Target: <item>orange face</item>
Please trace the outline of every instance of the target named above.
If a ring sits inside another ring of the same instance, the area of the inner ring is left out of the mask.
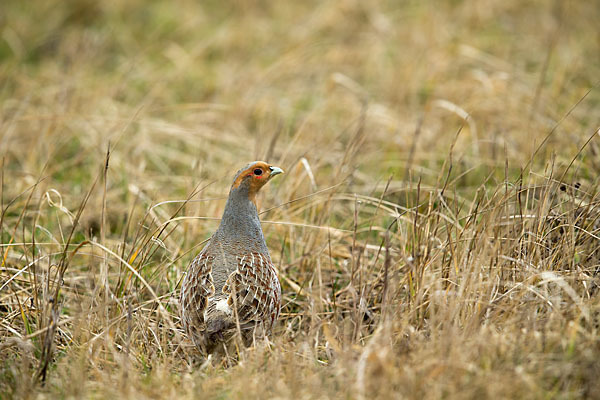
[[[284,172],[279,168],[262,161],[257,161],[247,166],[248,167],[239,172],[232,186],[233,189],[237,188],[249,178],[249,196],[252,201],[255,202],[256,195],[259,190],[263,186],[274,176]]]

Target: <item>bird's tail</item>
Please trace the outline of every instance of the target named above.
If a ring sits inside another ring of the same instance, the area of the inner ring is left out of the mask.
[[[222,312],[216,312],[207,318],[206,325],[206,333],[209,335],[215,335],[222,334],[235,328],[235,323],[230,316]]]
[[[206,347],[209,352],[217,346],[228,341],[236,332],[236,322],[233,314],[226,300],[224,299],[209,304],[205,316],[205,329]]]

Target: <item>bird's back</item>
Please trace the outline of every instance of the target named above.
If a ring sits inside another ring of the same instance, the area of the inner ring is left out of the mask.
[[[181,300],[183,322],[194,343],[204,352],[210,354],[222,343],[226,343],[239,331],[247,342],[256,327],[269,332],[279,313],[281,292],[276,272],[268,253],[263,253],[250,248],[242,249],[238,246],[211,240],[207,246],[193,261],[183,283]]]

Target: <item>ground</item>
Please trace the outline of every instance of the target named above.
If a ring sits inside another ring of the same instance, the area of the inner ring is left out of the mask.
[[[562,398],[600,397],[600,194],[600,46],[597,27],[600,9],[595,1],[505,0],[276,2],[247,0],[232,4],[214,1],[3,1],[0,7],[0,239],[0,392],[3,398]],[[180,328],[177,295],[185,268],[217,226],[233,176],[244,164],[259,158],[287,171],[262,190],[259,200],[265,235],[282,284],[284,306],[270,342],[239,350],[228,367],[202,359]]]

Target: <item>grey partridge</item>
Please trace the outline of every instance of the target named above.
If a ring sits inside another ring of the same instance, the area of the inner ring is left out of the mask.
[[[281,289],[276,270],[272,262],[264,237],[257,211],[256,198],[258,191],[273,177],[284,171],[263,161],[254,161],[238,171],[231,187],[220,225],[207,244],[191,263],[183,281],[181,295],[181,318],[188,335],[201,352],[207,355],[225,349],[238,331],[246,346],[255,335],[268,335],[279,315],[281,304]]]

